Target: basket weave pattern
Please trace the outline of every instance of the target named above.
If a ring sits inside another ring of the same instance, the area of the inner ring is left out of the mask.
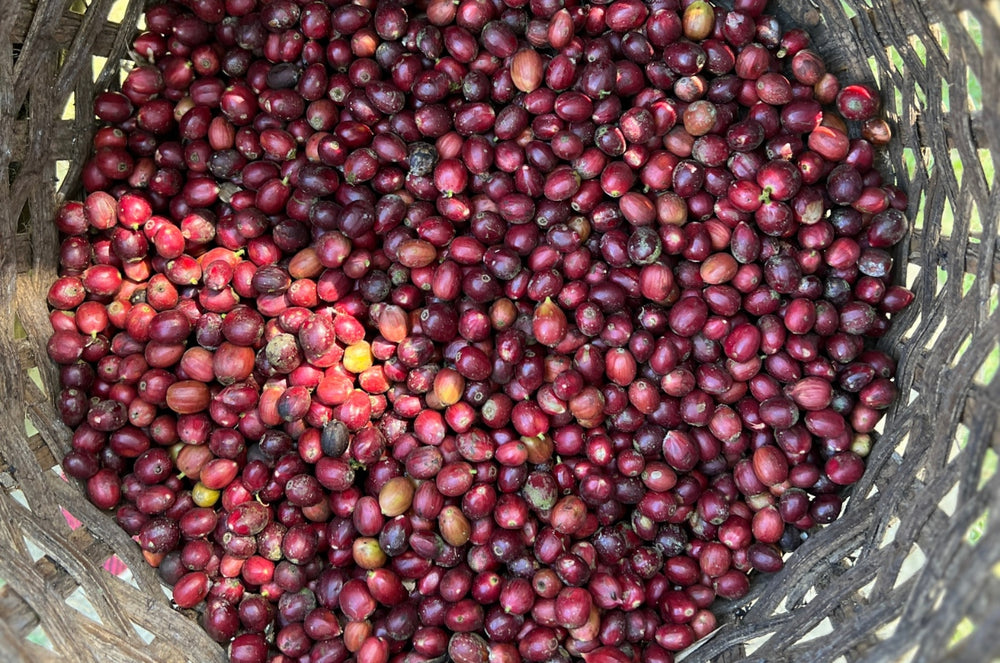
[[[896,253],[898,278],[916,291],[917,298],[879,345],[899,359],[900,401],[891,411],[864,478],[854,487],[842,518],[803,544],[778,575],[757,581],[747,599],[720,607],[724,625],[684,660],[691,661],[988,661],[1000,651],[1000,478],[995,447],[1000,447],[1000,382],[996,369],[1000,346],[1000,184],[995,169],[1000,153],[1000,0],[785,0],[776,7],[785,24],[808,28],[831,70],[843,80],[877,82],[895,137],[881,167],[910,192],[911,236]],[[88,110],[96,90],[114,85],[142,6],[141,0],[0,0],[0,277],[0,571],[0,649],[6,661],[224,661],[226,656],[191,617],[174,611],[138,548],[110,517],[89,504],[78,485],[60,479],[57,460],[69,449],[69,435],[52,406],[58,379],[44,352],[49,329],[44,293],[55,276],[58,238],[50,221],[59,202],[74,194],[93,128]]]

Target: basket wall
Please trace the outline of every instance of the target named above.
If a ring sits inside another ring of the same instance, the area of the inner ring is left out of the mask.
[[[777,5],[784,18],[812,31],[816,45],[842,80],[877,82],[896,137],[882,165],[911,193],[912,234],[898,251],[899,279],[916,290],[917,300],[880,344],[901,360],[898,381],[903,396],[886,421],[884,433],[840,520],[804,543],[778,575],[755,583],[748,599],[723,607],[725,624],[685,659],[689,661],[987,661],[1000,653],[1000,477],[995,448],[1000,446],[1000,379],[996,378],[1000,346],[1000,256],[1000,188],[995,169],[1000,153],[1000,0],[784,0]],[[135,545],[110,517],[89,504],[77,485],[59,478],[56,461],[68,448],[69,431],[59,422],[51,400],[58,386],[44,349],[49,330],[44,296],[55,273],[58,239],[50,220],[58,203],[74,192],[92,132],[89,110],[95,89],[113,85],[143,3],[139,0],[0,0],[0,175],[0,258],[0,383],[5,391],[0,412],[0,651],[12,661],[223,661],[224,653],[188,615],[175,612]],[[119,559],[129,570],[117,576],[112,571]]]

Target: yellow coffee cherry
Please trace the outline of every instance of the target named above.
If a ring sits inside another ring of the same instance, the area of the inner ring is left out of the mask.
[[[347,347],[344,352],[343,363],[344,367],[352,373],[358,374],[369,368],[373,365],[373,359],[369,342],[364,341],[360,341]]]
[[[199,481],[194,486],[191,491],[192,499],[195,504],[199,507],[209,507],[214,506],[220,497],[221,491],[208,488]]]

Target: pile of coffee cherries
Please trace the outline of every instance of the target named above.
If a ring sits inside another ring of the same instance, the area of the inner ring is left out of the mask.
[[[93,155],[83,168],[84,200],[64,203],[55,221],[62,234],[59,275],[48,295],[54,332],[47,350],[60,369],[59,412],[74,434],[62,466],[137,542],[185,610],[191,608],[234,663],[540,662],[664,663],[717,627],[712,604],[746,596],[752,571],[775,572],[808,531],[839,517],[843,488],[861,479],[877,422],[896,397],[893,360],[872,345],[914,295],[892,281],[891,248],[907,234],[907,197],[875,169],[876,149],[891,138],[875,88],[838,82],[801,29],[782,30],[760,0],[736,0],[731,12],[700,0],[355,0],[182,0],[149,7],[120,90],[98,93]]]

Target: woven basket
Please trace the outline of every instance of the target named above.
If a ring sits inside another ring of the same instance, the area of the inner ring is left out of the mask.
[[[877,82],[896,137],[881,166],[911,193],[912,235],[897,252],[898,277],[917,292],[916,304],[899,317],[880,346],[899,358],[900,402],[891,411],[862,481],[853,488],[843,518],[803,544],[779,574],[756,582],[748,599],[722,607],[723,626],[685,658],[689,661],[988,661],[1000,651],[1000,479],[994,446],[1000,446],[1000,313],[1000,250],[1000,185],[995,168],[1000,152],[1000,1],[988,0],[786,0],[777,7],[785,23],[804,26],[841,80]],[[77,485],[61,479],[57,467],[70,438],[52,406],[58,378],[44,351],[49,329],[44,295],[55,274],[58,238],[51,222],[57,203],[78,192],[78,178],[93,128],[89,112],[95,90],[114,84],[143,4],[140,0],[0,0],[0,172],[0,274],[0,382],[4,391],[0,419],[0,650],[4,661],[224,661],[224,650],[204,634],[192,615],[174,612],[154,573],[112,518],[90,505]]]

